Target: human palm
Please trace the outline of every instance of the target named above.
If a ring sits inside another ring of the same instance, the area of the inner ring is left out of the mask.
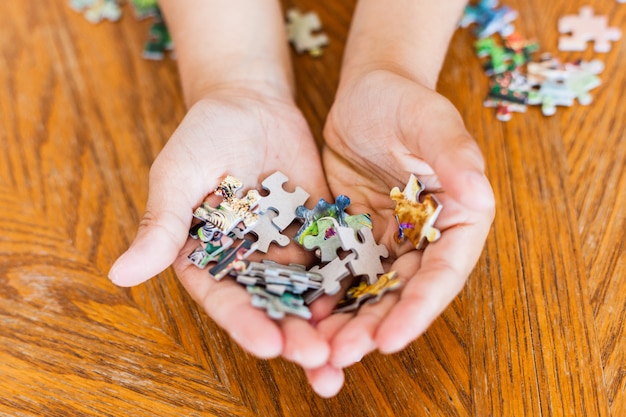
[[[260,357],[270,357],[281,355],[304,366],[315,367],[327,361],[329,349],[328,344],[307,321],[290,317],[275,323],[261,310],[252,307],[246,289],[231,280],[225,279],[218,282],[211,278],[205,270],[198,269],[187,257],[199,243],[187,237],[194,210],[215,188],[226,175],[231,175],[242,181],[244,188],[258,188],[259,181],[278,170],[287,175],[291,184],[299,185],[313,196],[329,198],[317,148],[305,121],[291,100],[263,96],[247,90],[231,90],[212,92],[193,106],[154,162],[150,172],[150,186],[147,207],[137,237],[127,252],[118,259],[109,276],[116,284],[126,286],[139,284],[157,274],[172,264],[180,280],[190,294],[220,326],[224,328],[243,348]],[[278,251],[270,256],[279,256],[278,260],[303,261],[303,252],[297,248]],[[216,197],[215,206],[221,201]]]
[[[322,156],[328,183],[333,195],[348,194],[352,202],[349,212],[371,214],[375,238],[389,248],[389,257],[385,260],[387,270],[396,270],[403,284],[400,291],[386,295],[380,303],[363,306],[357,313],[333,315],[319,323],[320,331],[331,341],[330,363],[326,366],[307,374],[314,387],[339,381],[338,370],[355,362],[371,350],[378,349],[386,353],[398,351],[420,335],[460,291],[480,254],[493,218],[494,208],[492,191],[483,173],[483,160],[477,145],[467,132],[455,107],[443,97],[413,80],[389,71],[375,71],[342,86],[327,120],[324,133],[326,141]],[[388,195],[392,187],[405,187],[411,173],[415,174],[444,207],[435,225],[441,232],[441,239],[418,252],[408,241],[400,245],[393,239],[399,228],[394,213],[395,204]]]

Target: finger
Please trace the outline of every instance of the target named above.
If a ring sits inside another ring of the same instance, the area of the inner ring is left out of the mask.
[[[330,347],[328,341],[308,322],[299,318],[293,317],[286,317],[281,321],[280,326],[284,334],[284,341],[283,357],[298,364],[306,369],[312,369],[320,367],[327,363],[330,353]]]
[[[438,96],[431,103],[427,112],[423,112],[423,104],[419,101],[413,105],[413,114],[422,114],[422,117],[412,118],[410,123],[403,126],[402,133],[405,144],[410,151],[422,157],[433,169],[443,189],[466,207],[475,210],[491,209],[494,205],[493,191],[484,173],[484,160],[481,152],[475,140],[469,135],[457,110],[450,102],[442,97]]]
[[[361,361],[364,356],[377,348],[377,344],[374,339],[375,333],[386,314],[392,307],[395,300],[395,297],[384,297],[381,301],[375,304],[367,304],[361,307],[358,312],[349,319],[342,328],[337,331],[331,342],[331,350],[330,363],[334,366],[340,368],[344,368]],[[347,316],[347,314],[341,314]]]
[[[345,381],[345,376],[343,370],[330,365],[325,365],[319,368],[311,370],[305,370],[305,373],[310,384],[314,391],[320,396],[324,398],[330,398],[338,394],[342,387]]]
[[[181,282],[195,301],[199,303],[209,316],[222,328],[246,351],[260,358],[273,358],[279,356],[283,351],[284,343],[283,334],[277,323],[266,315],[266,311],[251,306],[251,298],[243,286],[230,279],[226,278],[218,282],[211,277],[206,270],[199,269],[188,261],[185,256],[181,256],[174,262],[174,267]]]
[[[188,179],[184,178],[184,172],[172,170],[169,172],[155,163],[150,171],[149,188],[149,193],[146,210],[140,224],[136,237],[127,251],[119,257],[110,270],[109,277],[115,284],[122,286],[130,286],[137,285],[149,279],[159,273],[172,264],[187,239],[189,227],[191,223],[193,206],[197,201],[190,201],[188,189],[179,185],[189,183]]]
[[[419,268],[408,281],[402,291],[399,299],[382,321],[374,336],[380,351],[384,353],[397,352],[421,335],[462,289],[467,278],[479,257],[490,226],[490,219],[484,215],[474,224],[458,225],[442,231],[442,238],[437,242],[427,247],[422,255]],[[398,265],[419,255],[416,250],[404,255],[396,261]],[[450,256],[450,254],[463,254],[463,256]]]

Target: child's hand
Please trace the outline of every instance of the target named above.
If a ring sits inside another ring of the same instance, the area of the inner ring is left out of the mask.
[[[129,249],[116,262],[110,272],[111,281],[122,286],[133,286],[148,280],[172,264],[180,280],[191,295],[221,327],[225,329],[244,349],[261,358],[267,358],[281,355],[305,367],[318,367],[328,361],[329,345],[306,320],[290,317],[276,323],[264,311],[251,306],[246,288],[227,278],[218,282],[191,263],[187,257],[200,241],[187,238],[193,211],[228,173],[243,182],[244,190],[260,187],[260,181],[278,169],[288,176],[289,184],[301,186],[313,196],[329,198],[317,148],[305,121],[291,99],[261,94],[248,88],[212,90],[194,104],[151,168],[147,207],[136,238]],[[292,256],[291,262],[304,261]],[[280,256],[290,255],[281,250]]]
[[[479,257],[494,215],[494,199],[490,185],[483,173],[483,160],[478,147],[466,130],[456,108],[443,97],[411,80],[391,71],[377,70],[344,82],[325,126],[326,146],[323,151],[323,161],[329,185],[334,195],[348,194],[352,202],[348,210],[352,213],[371,213],[375,237],[389,248],[388,270],[396,270],[404,284],[400,291],[387,294],[380,303],[364,306],[355,314],[342,314],[330,316],[319,324],[320,331],[330,340],[331,352],[329,365],[307,373],[312,386],[322,395],[334,395],[340,388],[344,378],[340,370],[358,361],[368,352],[377,349],[385,353],[397,352],[423,333],[460,291]],[[415,250],[408,241],[399,246],[393,239],[398,227],[394,214],[395,203],[388,197],[392,187],[404,188],[412,172],[426,185],[426,192],[434,192],[444,208],[435,225],[441,232],[441,239],[420,251]]]

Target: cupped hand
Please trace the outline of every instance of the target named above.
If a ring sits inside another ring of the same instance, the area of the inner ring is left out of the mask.
[[[244,182],[244,189],[259,188],[261,180],[278,170],[286,174],[292,186],[299,185],[313,196],[328,198],[329,194],[323,174],[318,150],[306,123],[290,98],[265,95],[251,89],[230,87],[211,91],[195,103],[154,162],[150,170],[147,206],[136,237],[130,247],[113,265],[108,277],[119,286],[132,286],[144,282],[173,264],[179,279],[190,294],[222,328],[247,351],[261,358],[268,358],[280,355],[305,367],[317,367],[328,361],[329,344],[308,321],[289,316],[276,323],[264,311],[251,306],[250,297],[244,287],[229,279],[217,281],[189,261],[188,256],[199,243],[187,237],[193,212],[228,174]],[[280,254],[289,257],[289,248]],[[298,260],[299,253],[293,253],[293,260]]]
[[[345,194],[351,198],[350,213],[371,213],[375,238],[389,248],[386,269],[397,271],[403,285],[399,291],[387,294],[378,304],[366,304],[357,313],[332,315],[318,323],[319,331],[329,340],[331,351],[328,365],[306,372],[309,380],[316,392],[326,396],[334,395],[343,385],[342,369],[358,361],[370,351],[377,349],[384,353],[397,352],[421,335],[461,290],[480,255],[494,215],[494,199],[491,187],[484,174],[483,158],[477,145],[468,133],[458,112],[448,100],[410,77],[389,70],[377,70],[342,83],[326,123],[324,134],[326,142],[322,157],[328,183],[334,195]],[[412,172],[427,186],[425,192],[433,192],[444,207],[435,224],[441,232],[441,238],[418,252],[408,241],[400,245],[393,238],[399,227],[394,216],[395,203],[388,197],[392,187],[404,188]]]

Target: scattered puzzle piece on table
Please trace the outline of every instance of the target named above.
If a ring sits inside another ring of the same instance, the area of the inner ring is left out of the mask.
[[[355,311],[362,305],[366,303],[377,303],[387,293],[399,289],[402,284],[395,271],[392,271],[385,274],[381,275],[375,283],[370,285],[364,282],[360,282],[358,286],[348,289],[343,300],[338,303],[332,313],[341,313]]]
[[[172,39],[166,24],[158,7],[154,10],[152,15],[155,19],[150,28],[148,34],[148,39],[145,44],[143,52],[143,58],[150,60],[162,60],[165,56],[166,52],[175,50]]]
[[[604,65],[599,61],[595,60],[589,62],[581,61],[577,63],[568,64],[561,66],[562,70],[550,74],[554,78],[547,78],[540,84],[538,89],[530,91],[528,98],[528,104],[533,105],[541,105],[542,112],[546,117],[555,114],[557,106],[573,106],[575,99],[582,105],[587,105],[591,103],[592,99],[589,91],[600,85],[600,78],[596,75],[603,70]]]
[[[133,8],[135,15],[137,19],[144,19],[148,17],[153,17],[160,13],[157,0],[131,0],[130,2]]]
[[[593,8],[586,6],[580,8],[578,15],[567,15],[560,18],[558,22],[558,31],[561,33],[571,33],[571,36],[562,36],[559,38],[558,49],[562,51],[582,51],[586,50],[588,41],[594,41],[594,50],[597,52],[608,52],[611,47],[611,41],[616,41],[620,39],[621,35],[621,31],[617,28],[608,26],[608,20],[606,16],[602,16],[594,15]]]
[[[281,172],[277,171],[263,180],[261,184],[264,189],[269,191],[269,195],[262,197],[258,204],[259,211],[262,213],[271,209],[278,214],[273,218],[273,222],[281,232],[288,227],[296,217],[295,213],[297,208],[305,203],[309,196],[307,192],[299,186],[292,192],[288,192],[282,187],[288,180],[287,176]]]
[[[418,251],[423,248],[427,242],[435,242],[440,236],[440,231],[433,226],[439,214],[443,208],[434,195],[428,193],[424,198],[422,203],[419,200],[420,195],[425,188],[415,175],[411,173],[408,183],[402,192],[397,186],[391,190],[390,197],[396,202],[395,215],[399,225],[399,229],[396,235],[396,242],[401,243],[408,238]]]
[[[512,23],[518,16],[516,11],[506,6],[498,8],[499,0],[480,0],[477,5],[468,5],[465,9],[464,14],[459,23],[460,26],[465,28],[473,24],[477,24],[474,30],[475,35],[479,38],[484,38],[492,35],[498,33],[502,36],[508,36],[514,32],[514,27]]]
[[[76,11],[83,13],[84,17],[91,23],[96,24],[104,20],[116,21],[120,19],[122,11],[116,0],[70,0],[70,7]]]
[[[511,112],[525,112],[528,94],[530,88],[526,79],[522,74],[516,71],[508,71],[490,78],[490,89],[487,97],[483,103],[485,107],[495,107],[497,110],[496,117],[501,121],[508,121],[512,116]]]
[[[313,33],[322,29],[321,21],[315,12],[302,13],[296,9],[291,9],[287,11],[287,22],[286,26],[287,32],[287,37],[294,47],[297,53],[307,52],[312,56],[316,57],[322,55],[322,47],[328,45],[328,38],[326,34],[322,33]]]
[[[255,307],[265,309],[269,317],[278,320],[284,318],[286,314],[294,315],[309,320],[312,315],[308,307],[304,305],[303,297],[289,293],[278,296],[270,293],[261,287],[253,286],[248,286],[247,291],[252,295],[251,300],[251,304]]]

